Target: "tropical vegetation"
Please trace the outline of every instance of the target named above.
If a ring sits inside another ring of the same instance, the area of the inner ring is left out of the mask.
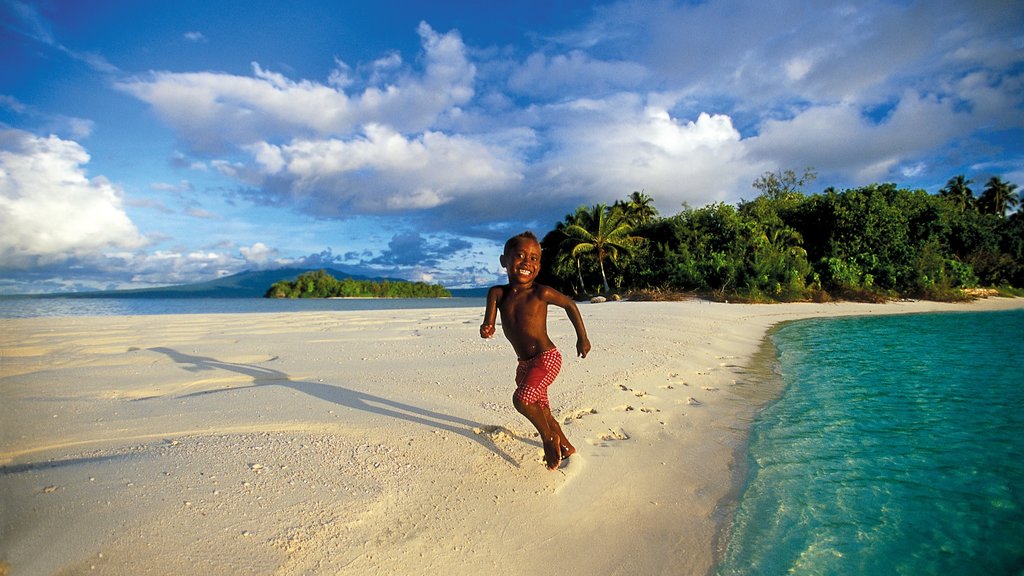
[[[883,183],[839,191],[831,188],[810,195],[803,190],[817,176],[811,168],[800,174],[793,171],[767,172],[752,184],[761,194],[733,205],[717,203],[695,209],[684,205],[680,213],[662,218],[653,207],[653,198],[642,192],[633,192],[626,200],[607,205],[584,206],[565,216],[543,239],[543,282],[580,297],[601,293],[694,293],[714,298],[753,301],[781,301],[846,299],[879,300],[906,297],[940,300],[963,299],[978,287],[1024,287],[1024,214],[1014,209],[1021,203],[1017,186],[993,176],[976,198],[965,175],[953,176],[937,195]]]
[[[269,298],[314,298],[347,297],[401,298],[427,298],[450,297],[450,292],[442,286],[422,282],[358,280],[350,278],[339,280],[323,270],[302,273],[293,281],[284,280],[274,283],[264,295]]]

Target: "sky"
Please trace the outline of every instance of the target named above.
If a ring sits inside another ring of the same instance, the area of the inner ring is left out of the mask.
[[[452,288],[485,286],[505,281],[498,257],[505,238],[529,228],[541,236],[581,205],[611,204],[637,190],[649,195],[664,217],[717,202],[734,203],[758,196],[751,183],[765,172],[813,168],[818,174],[808,193],[887,182],[935,193],[954,175],[966,174],[978,195],[991,175],[1024,186],[1024,6],[1018,0],[817,2],[742,0],[676,1],[444,1],[94,0],[0,1],[0,294],[132,288],[197,282],[254,269],[331,267],[357,274],[433,282]]]

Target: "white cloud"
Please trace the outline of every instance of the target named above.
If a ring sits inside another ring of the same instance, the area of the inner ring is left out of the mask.
[[[247,263],[260,267],[273,262],[277,259],[278,253],[277,249],[271,248],[260,242],[256,242],[250,247],[240,247],[239,251]]]
[[[190,42],[197,43],[204,43],[207,41],[205,36],[202,32],[196,31],[190,31],[183,35],[184,39]]]
[[[2,130],[0,134],[0,230],[0,267],[17,268],[63,261],[73,257],[89,256],[114,248],[135,248],[146,243],[123,209],[120,189],[102,177],[88,179],[83,167],[89,162],[89,155],[78,143],[53,136],[39,137],[20,130]]]
[[[921,95],[907,90],[885,121],[875,123],[866,118],[861,107],[849,102],[811,107],[788,120],[765,120],[759,135],[748,140],[752,157],[773,160],[783,166],[812,166],[822,171],[849,174],[854,181],[864,184],[893,178],[903,163],[911,162],[937,142],[946,141],[972,129],[978,118],[965,112],[957,112],[953,100]]]
[[[423,22],[418,29],[423,44],[425,68],[420,76],[403,72],[400,59],[390,56],[374,68],[382,85],[368,87],[361,93],[346,94],[344,87],[352,83],[342,62],[325,84],[306,80],[295,81],[253,63],[253,76],[247,77],[215,72],[176,73],[155,71],[147,78],[136,78],[116,84],[119,88],[151,105],[158,114],[181,134],[191,148],[200,151],[221,151],[266,140],[349,135],[367,123],[384,123],[401,132],[418,132],[430,127],[442,113],[472,98],[475,67],[467,61],[464,44],[457,32],[438,34]]]
[[[478,195],[516,185],[522,177],[514,152],[482,143],[471,138],[428,131],[414,138],[405,137],[387,126],[371,124],[365,127],[364,134],[353,139],[296,140],[284,146],[262,142],[249,148],[266,189],[284,185],[279,194],[306,199],[314,205],[318,214],[343,215],[350,207],[365,212],[407,211],[434,207],[462,197]]]
[[[610,202],[642,189],[653,196],[662,210],[673,214],[683,202],[700,205],[712,200],[734,200],[737,187],[752,180],[762,167],[746,158],[745,145],[728,115],[700,113],[693,121],[674,117],[665,109],[631,95],[620,95],[614,98],[598,101],[577,101],[552,109],[548,114],[563,118],[563,124],[553,127],[551,137],[558,145],[544,167],[552,186],[567,194],[574,190],[587,190],[599,201]]]

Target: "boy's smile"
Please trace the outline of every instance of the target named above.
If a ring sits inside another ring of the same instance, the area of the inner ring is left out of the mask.
[[[529,267],[523,266],[515,269],[515,273],[519,276],[522,281],[526,281],[530,279],[535,273],[535,271]]]

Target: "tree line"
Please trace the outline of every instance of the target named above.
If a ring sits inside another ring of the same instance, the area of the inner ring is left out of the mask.
[[[293,281],[284,280],[274,283],[264,295],[268,298],[314,298],[347,297],[399,298],[429,298],[450,297],[451,293],[442,286],[422,282],[358,280],[350,278],[339,280],[323,270],[302,273]]]
[[[791,170],[765,173],[752,184],[761,193],[754,199],[733,205],[718,203],[695,209],[685,206],[678,215],[660,217],[649,195],[638,191],[610,206],[601,204],[581,207],[558,223],[542,240],[543,269],[541,281],[580,297],[600,293],[654,291],[689,292],[714,298],[753,301],[784,301],[845,299],[878,300],[907,297],[937,300],[963,299],[973,287],[1001,287],[1006,290],[1024,286],[1024,214],[1014,210],[1021,201],[1016,185],[993,176],[977,198],[970,186],[973,182],[962,175],[951,178],[937,195],[886,183],[838,191],[830,187],[822,193],[808,194],[802,189],[817,177],[810,167],[801,174]]]

